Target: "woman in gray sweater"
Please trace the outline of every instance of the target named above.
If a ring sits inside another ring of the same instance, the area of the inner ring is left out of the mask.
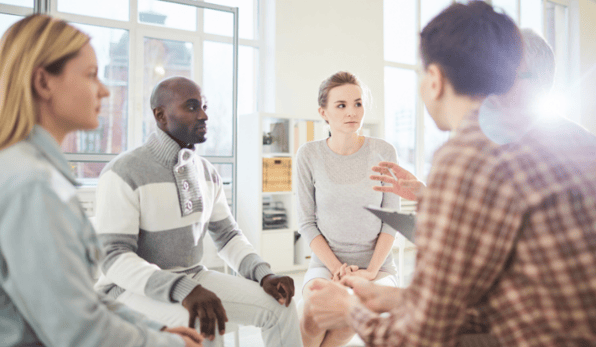
[[[390,252],[397,232],[363,208],[368,205],[398,209],[401,199],[394,194],[378,192],[372,188],[380,182],[370,181],[369,176],[374,173],[371,168],[382,160],[397,162],[396,149],[384,140],[359,135],[365,112],[366,99],[363,93],[363,86],[353,74],[346,72],[339,72],[322,82],[319,92],[319,114],[330,126],[331,136],[324,140],[310,142],[303,145],[297,152],[298,211],[299,231],[313,252],[309,268],[304,278],[303,295],[304,309],[298,309],[301,314],[301,329],[304,346],[340,346],[350,340],[355,333],[349,329],[322,330],[318,328],[309,314],[309,299],[313,289],[311,279],[322,278],[337,282],[346,276],[358,276],[373,281],[379,281],[388,285],[396,286],[396,267]]]

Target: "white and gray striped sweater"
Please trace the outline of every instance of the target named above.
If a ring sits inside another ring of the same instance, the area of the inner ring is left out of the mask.
[[[181,302],[198,284],[185,274],[195,274],[205,268],[200,263],[203,254],[203,239],[208,230],[221,257],[235,270],[248,279],[258,281],[271,272],[270,266],[259,257],[239,228],[230,212],[219,175],[210,163],[196,154],[194,150],[183,149],[162,130],[157,129],[143,146],[121,154],[109,163],[102,172],[97,188],[96,227],[106,254],[101,266],[102,273],[95,289],[115,297],[127,290],[164,302]]]

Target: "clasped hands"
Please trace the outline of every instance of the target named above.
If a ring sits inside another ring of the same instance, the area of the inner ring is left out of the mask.
[[[189,321],[188,326],[194,330],[197,317],[200,323],[200,328],[201,334],[209,340],[214,341],[216,325],[221,336],[225,333],[225,323],[229,321],[221,301],[216,294],[198,284],[182,302],[182,306],[188,310],[189,314]],[[281,305],[289,306],[294,295],[294,283],[292,278],[287,276],[280,276],[271,274],[264,277],[261,281],[261,286],[265,292],[273,297]]]
[[[354,276],[362,278],[371,281],[375,278],[377,274],[370,271],[366,269],[360,269],[355,265],[349,265],[346,263],[344,263],[336,270],[333,273],[332,282],[339,282],[348,276]]]

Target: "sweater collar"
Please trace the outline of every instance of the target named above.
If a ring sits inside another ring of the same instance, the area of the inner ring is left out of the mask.
[[[179,144],[175,141],[166,133],[162,130],[156,127],[156,131],[152,133],[147,141],[147,146],[154,155],[158,162],[165,166],[169,168],[173,168],[178,161],[178,154],[182,149]],[[194,151],[194,148],[191,150]]]

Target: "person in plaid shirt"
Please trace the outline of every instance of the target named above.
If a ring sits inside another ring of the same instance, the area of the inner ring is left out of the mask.
[[[421,34],[421,50],[425,69],[420,91],[429,112],[440,129],[453,131],[452,138],[435,153],[428,183],[419,200],[417,235],[418,256],[412,283],[406,289],[386,288],[348,278],[343,283],[354,288],[355,296],[346,295],[336,283],[319,283],[319,292],[311,301],[315,320],[323,326],[351,325],[369,346],[457,346],[465,333],[488,332],[503,346],[596,346],[596,138],[578,125],[560,117],[546,118],[530,112],[531,99],[552,83],[552,69],[544,71],[542,62],[553,59],[536,53],[536,45],[525,45],[525,61],[520,62],[519,35],[512,22],[481,1],[466,5],[453,5],[433,19]],[[502,97],[491,97],[483,103],[486,95],[505,93],[513,85],[512,90]]]

